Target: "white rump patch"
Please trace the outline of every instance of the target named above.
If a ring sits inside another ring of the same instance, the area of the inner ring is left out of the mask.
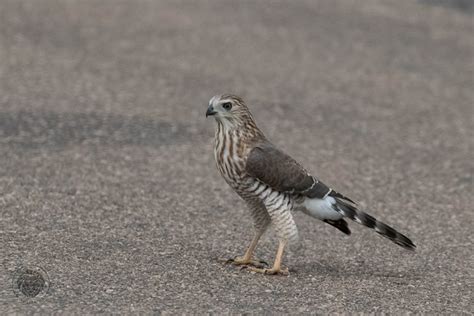
[[[313,198],[314,199],[306,198],[303,203],[304,208],[303,211],[309,215],[322,220],[326,219],[331,220],[338,220],[344,217],[343,215],[334,209],[333,204],[337,203],[334,198],[328,196],[323,199]]]

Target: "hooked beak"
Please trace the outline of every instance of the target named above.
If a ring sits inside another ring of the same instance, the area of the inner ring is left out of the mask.
[[[214,111],[214,110],[212,105],[210,105],[207,110],[206,113],[206,119],[208,116],[212,116],[216,114],[218,112]]]

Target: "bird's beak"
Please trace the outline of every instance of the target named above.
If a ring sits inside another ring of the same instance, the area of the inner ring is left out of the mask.
[[[214,110],[212,105],[210,105],[207,110],[206,113],[206,117],[215,115],[218,112],[214,111]]]

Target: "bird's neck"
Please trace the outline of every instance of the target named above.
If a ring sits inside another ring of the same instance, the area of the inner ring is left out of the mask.
[[[219,121],[216,128],[216,137],[221,139],[225,136],[227,137],[231,137],[251,146],[255,143],[261,142],[261,141],[266,139],[263,133],[257,126],[252,117],[239,122]]]

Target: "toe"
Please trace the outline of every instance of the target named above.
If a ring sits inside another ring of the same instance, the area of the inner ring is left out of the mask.
[[[243,261],[241,257],[237,256],[236,256],[232,258],[229,258],[226,262],[226,264],[237,264],[237,265],[242,263],[242,261]]]
[[[279,274],[287,276],[289,275],[289,271],[288,268],[283,268],[285,269],[281,269],[279,272]]]

